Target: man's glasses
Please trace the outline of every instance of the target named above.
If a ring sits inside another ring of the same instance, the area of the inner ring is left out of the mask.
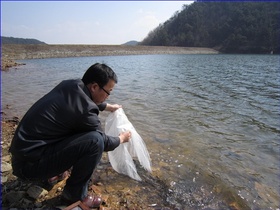
[[[99,85],[99,86],[109,97],[110,93],[109,92]]]
[[[109,96],[111,94],[106,90],[102,87],[102,86],[97,83],[99,87]],[[92,84],[97,82],[92,81],[94,82],[91,82]]]

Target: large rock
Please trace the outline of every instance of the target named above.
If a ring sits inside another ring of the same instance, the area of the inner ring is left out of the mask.
[[[12,167],[10,163],[3,161],[2,160],[1,166],[1,170],[2,172],[6,172],[12,170]]]
[[[27,193],[31,198],[38,199],[45,197],[48,193],[48,191],[41,187],[36,185],[32,185],[27,191]]]
[[[23,199],[25,196],[26,192],[22,191],[12,191],[10,192],[9,192],[3,197],[4,201],[9,203],[12,204],[16,203]]]

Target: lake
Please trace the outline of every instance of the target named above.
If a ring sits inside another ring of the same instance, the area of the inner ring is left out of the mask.
[[[122,104],[125,113],[145,142],[150,153],[154,169],[160,171],[160,178],[169,188],[167,201],[179,209],[219,209],[218,201],[213,202],[216,194],[226,199],[232,197],[245,203],[251,209],[280,209],[280,184],[279,180],[280,164],[279,142],[280,138],[280,84],[279,55],[228,55],[219,54],[215,55],[149,55],[115,56],[39,59],[17,61],[27,64],[2,73],[2,110],[6,116],[17,116],[21,118],[31,105],[43,95],[49,91],[62,80],[80,78],[88,67],[96,62],[105,63],[111,67],[118,75],[119,81],[107,102]],[[108,113],[101,113],[100,117],[104,123]],[[202,199],[195,199],[194,193]]]

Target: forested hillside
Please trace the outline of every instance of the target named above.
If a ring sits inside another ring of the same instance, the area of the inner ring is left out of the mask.
[[[190,5],[184,5],[182,11],[176,13],[170,19],[153,30],[148,35],[140,44],[142,45],[165,46],[203,47],[208,47],[213,48],[225,53],[279,53],[280,17],[280,2],[195,2]]]

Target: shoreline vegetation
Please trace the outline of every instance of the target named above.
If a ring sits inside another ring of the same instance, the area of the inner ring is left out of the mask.
[[[34,44],[2,44],[1,66],[1,70],[5,70],[22,64],[15,62],[15,60],[33,59],[54,58],[77,57],[103,56],[126,55],[137,55],[160,54],[218,54],[218,51],[210,48],[190,47],[181,47],[159,46],[144,46],[138,45],[134,46],[126,45],[56,45]]]

